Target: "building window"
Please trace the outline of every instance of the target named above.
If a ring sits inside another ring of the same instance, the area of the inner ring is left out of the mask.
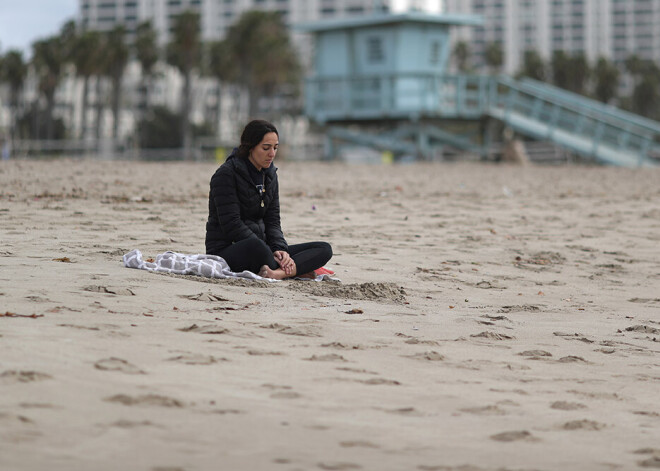
[[[367,61],[373,64],[378,63],[382,63],[384,60],[384,51],[383,47],[382,38],[378,37],[368,37],[367,40]]]

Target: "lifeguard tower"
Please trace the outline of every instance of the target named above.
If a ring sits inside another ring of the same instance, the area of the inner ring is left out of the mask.
[[[299,25],[298,29],[312,34],[315,42],[313,73],[306,79],[305,112],[312,121],[324,128],[327,138],[326,155],[334,155],[334,144],[341,141],[430,160],[447,146],[485,156],[490,152],[493,122],[498,122],[529,138],[549,141],[571,152],[609,164],[625,166],[654,165],[653,157],[660,139],[660,123],[655,122],[547,84],[527,79],[519,80],[504,76],[474,75],[452,75],[448,73],[451,50],[450,27],[481,24],[480,17],[465,15],[447,15],[410,11],[394,14],[386,13]]]

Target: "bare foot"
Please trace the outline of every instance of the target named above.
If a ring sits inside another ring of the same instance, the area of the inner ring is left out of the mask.
[[[304,278],[315,279],[316,277],[316,273],[313,271],[300,275],[297,276],[300,278]]]
[[[263,265],[259,271],[258,275],[262,277],[280,280],[284,279],[288,277],[283,269],[279,268],[275,270],[270,269],[269,265]]]

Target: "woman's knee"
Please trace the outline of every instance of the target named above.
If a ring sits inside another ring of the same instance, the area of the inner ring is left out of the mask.
[[[326,242],[319,242],[319,248],[324,258],[326,258],[326,262],[332,258],[333,254],[332,246],[328,243]]]

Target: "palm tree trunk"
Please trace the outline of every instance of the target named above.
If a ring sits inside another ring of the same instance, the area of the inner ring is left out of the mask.
[[[84,76],[83,81],[83,87],[82,108],[81,125],[80,138],[84,139],[87,135],[87,121],[88,103],[89,81],[89,76]]]
[[[214,132],[219,138],[220,134],[220,128],[221,108],[222,102],[221,104],[222,94],[222,84],[220,80],[216,80],[216,103],[214,112],[213,121],[215,124]]]
[[[120,105],[121,97],[121,79],[117,79],[113,79],[112,102],[113,126],[112,135],[113,139],[117,139],[118,137]]]
[[[46,137],[50,140],[54,138],[54,118],[53,120],[54,103],[55,99],[54,94],[54,90],[52,93],[48,94],[46,98],[47,102],[46,118],[47,120],[46,125],[47,123],[46,130]]]
[[[102,80],[100,76],[97,76],[96,87],[96,102],[95,104],[96,108],[95,131],[95,138],[97,142],[97,147],[101,136],[101,130],[103,107],[101,95],[102,91]]]
[[[191,74],[189,70],[185,75],[183,91],[182,127],[184,154],[184,160],[192,160],[192,131],[190,123],[191,93],[190,95],[191,83]]]

